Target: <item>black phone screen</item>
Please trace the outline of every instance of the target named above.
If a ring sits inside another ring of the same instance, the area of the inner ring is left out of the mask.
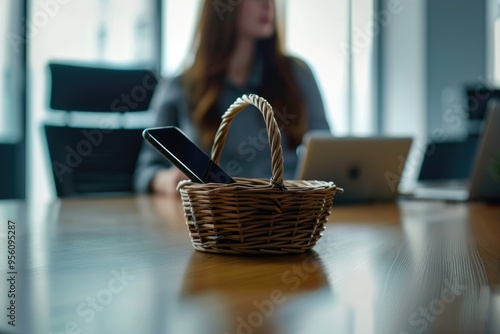
[[[212,161],[210,157],[195,144],[179,129],[175,127],[163,127],[159,128],[152,128],[144,130],[144,138],[152,145],[167,159],[195,182],[206,183],[216,182],[217,183],[231,183],[235,182],[222,168]]]

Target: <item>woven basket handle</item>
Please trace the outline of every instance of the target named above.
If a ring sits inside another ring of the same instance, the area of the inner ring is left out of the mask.
[[[222,150],[233,119],[237,114],[248,106],[253,105],[261,111],[265,121],[271,150],[272,166],[272,176],[270,182],[273,187],[279,187],[284,190],[286,188],[283,183],[284,163],[281,142],[281,134],[279,128],[275,119],[273,110],[271,106],[264,98],[251,94],[250,96],[244,95],[236,100],[222,116],[222,121],[217,131],[212,149],[212,161],[219,163]]]

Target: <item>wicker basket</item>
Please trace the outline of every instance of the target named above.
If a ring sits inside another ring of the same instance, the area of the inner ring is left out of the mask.
[[[279,254],[302,253],[313,248],[325,228],[325,224],[329,215],[335,193],[344,191],[332,182],[312,181],[283,181],[283,157],[281,143],[281,135],[272,108],[266,100],[256,95],[244,96],[231,105],[223,116],[212,149],[212,160],[218,163],[233,118],[249,105],[254,105],[262,112],[267,127],[272,157],[272,180],[261,179],[235,178],[236,182],[231,184],[213,183],[204,184],[187,181],[181,181],[178,186],[182,199],[186,220],[194,248],[204,252],[235,254]]]

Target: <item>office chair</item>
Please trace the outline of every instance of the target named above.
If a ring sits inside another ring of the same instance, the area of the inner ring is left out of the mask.
[[[456,180],[461,181],[469,179],[472,169],[476,153],[476,151],[483,128],[486,114],[491,105],[500,99],[500,89],[492,87],[486,87],[480,82],[464,86],[464,96],[467,102],[466,108],[468,137],[462,140],[450,140],[442,142],[432,142],[428,143],[418,178],[419,181],[439,181]]]
[[[147,111],[155,88],[158,82],[156,76],[152,71],[143,69],[115,69],[52,63],[49,66],[51,77],[50,110],[64,110],[67,117],[64,125],[46,124],[44,126],[57,196],[63,197],[93,195],[129,194],[133,191],[132,180],[136,162],[142,143],[142,128],[126,128],[122,125],[118,128],[83,127],[71,123],[71,112],[108,113],[120,113],[124,117],[126,113]]]

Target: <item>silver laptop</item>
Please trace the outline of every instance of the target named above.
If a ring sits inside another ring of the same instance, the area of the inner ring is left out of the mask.
[[[500,102],[493,100],[489,106],[484,130],[477,148],[470,178],[467,182],[457,182],[452,181],[439,185],[434,186],[430,185],[425,186],[417,185],[413,193],[413,197],[424,199],[437,199],[457,201],[474,200],[500,201]]]
[[[350,202],[369,202],[394,200],[398,193],[398,186],[402,173],[403,166],[412,142],[412,138],[389,138],[385,137],[377,138],[370,137],[366,138],[360,137],[333,137],[327,133],[310,132],[304,138],[303,145],[299,152],[299,160],[295,179],[312,180],[333,181],[336,185],[344,189],[344,193],[335,196],[335,203]]]

